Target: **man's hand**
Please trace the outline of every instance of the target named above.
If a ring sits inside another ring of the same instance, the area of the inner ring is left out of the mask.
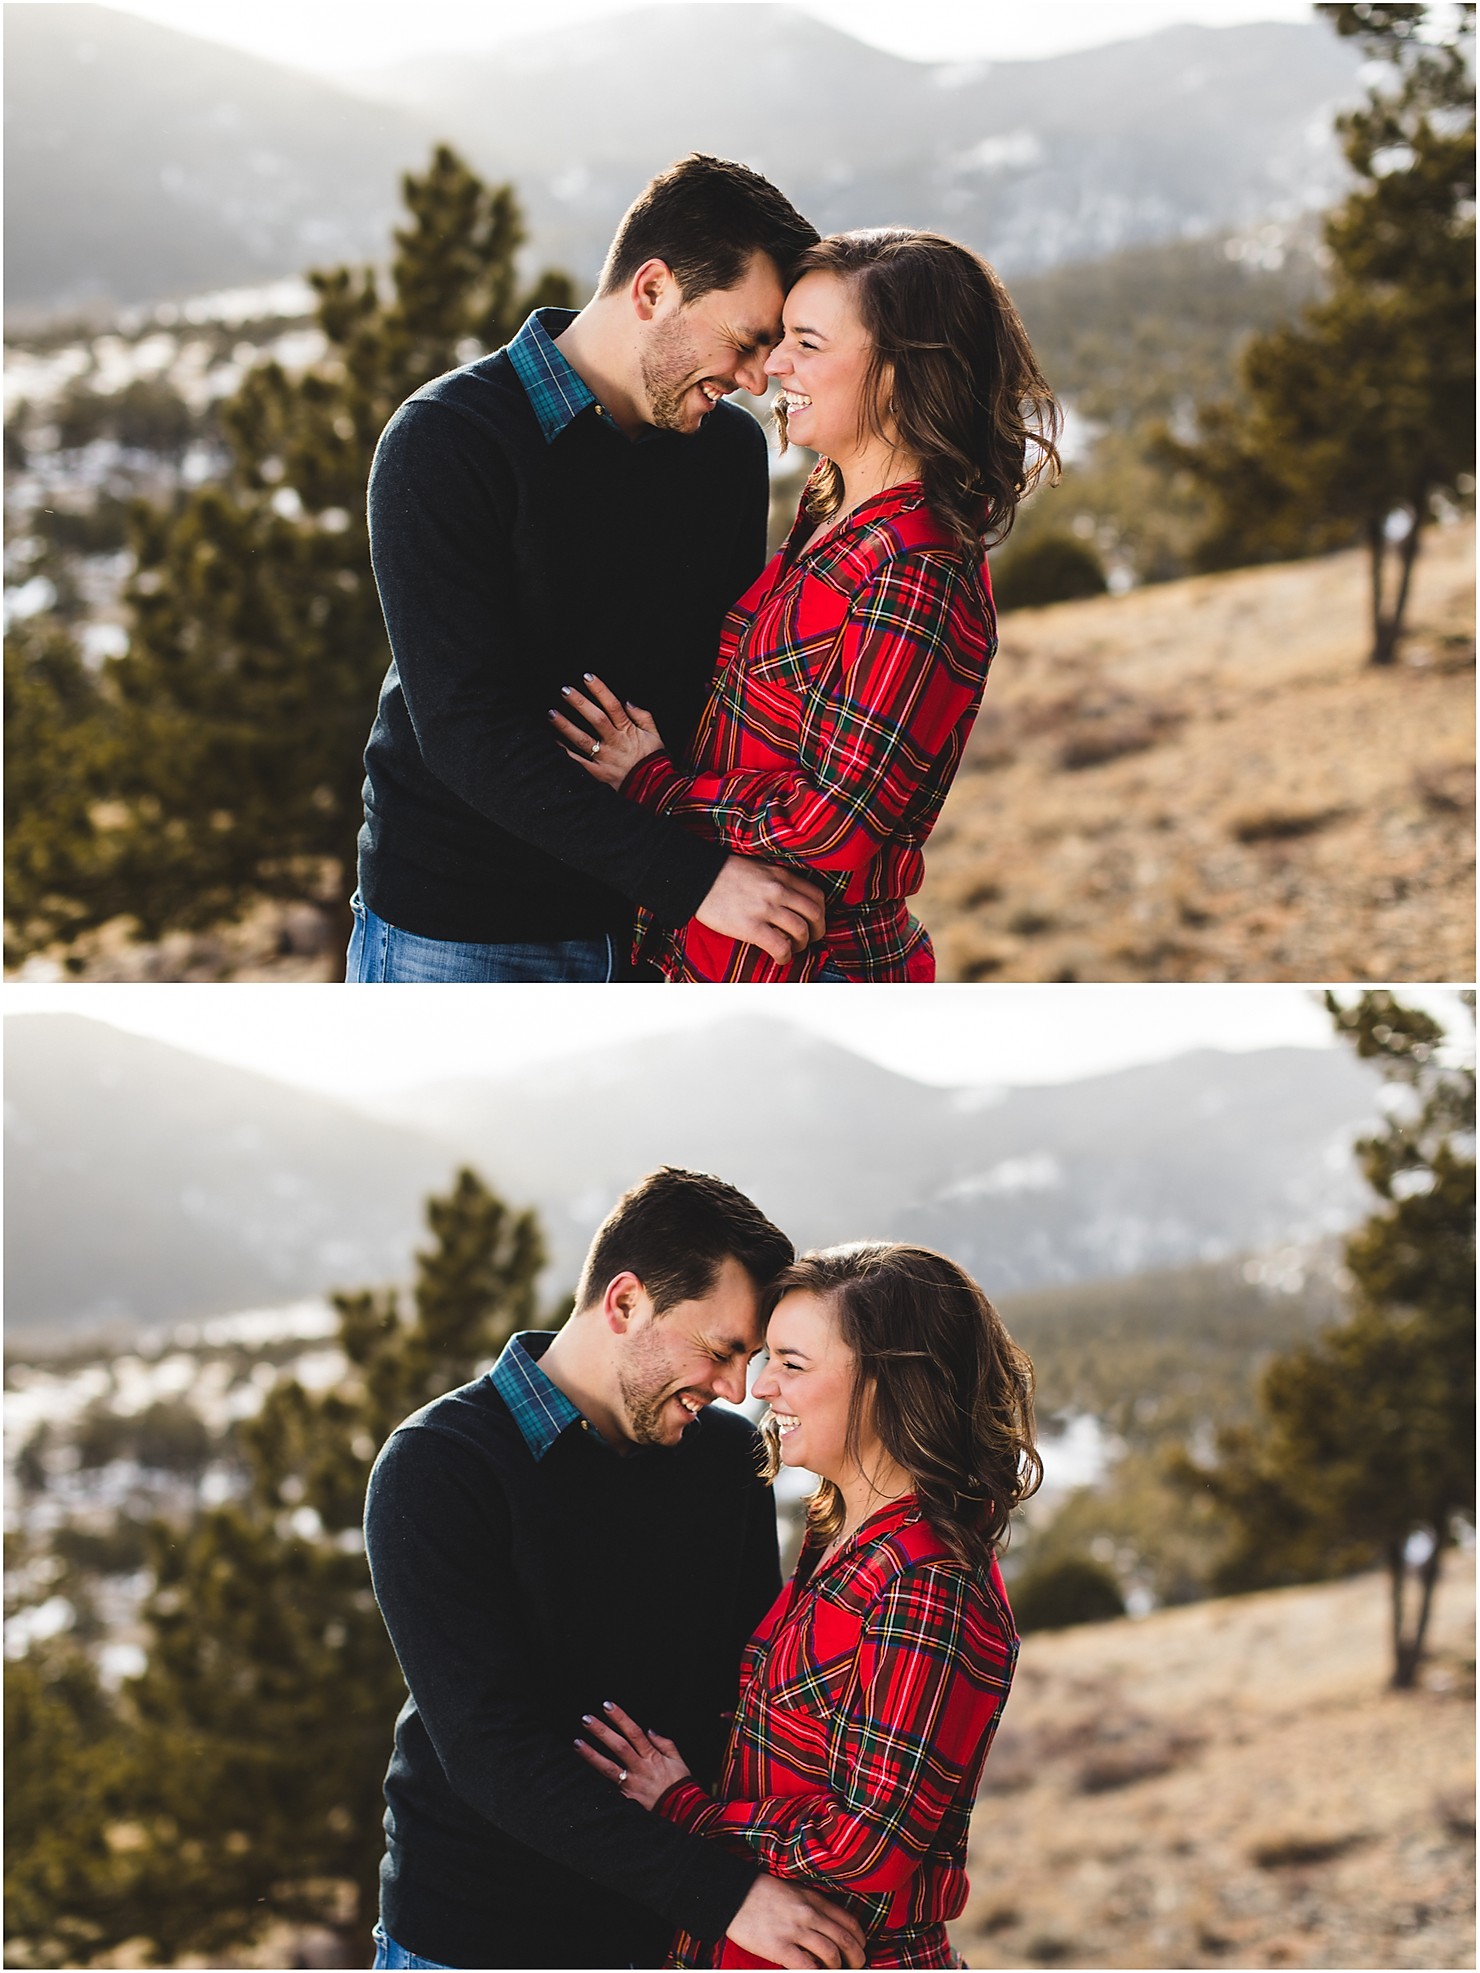
[[[825,924],[825,896],[819,887],[793,870],[734,855],[729,856],[695,915],[701,924],[732,939],[758,946],[783,966],[822,936]]]
[[[783,1968],[862,1968],[865,1964],[864,1932],[852,1915],[815,1892],[764,1874],[757,1878],[728,1929],[727,1937],[753,1956]]]

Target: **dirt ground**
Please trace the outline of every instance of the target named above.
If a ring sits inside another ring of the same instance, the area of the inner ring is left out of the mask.
[[[943,981],[1468,981],[1474,978],[1474,525],[1431,532],[1417,566],[1410,634],[1397,667],[1382,672],[1366,664],[1366,565],[1360,554],[1200,578],[1007,616],[984,707],[960,774],[927,850],[927,882],[914,907],[933,935]],[[347,912],[264,903],[240,924],[139,943],[120,920],[64,950],[34,957],[11,976],[23,979],[324,981],[342,978]]]
[[[967,758],[927,851],[927,881],[916,908],[933,935],[942,979],[1042,981],[1471,980],[1474,976],[1474,526],[1458,525],[1430,533],[1417,564],[1408,638],[1399,665],[1382,671],[1365,662],[1367,565],[1361,553],[1201,578],[1004,616],[999,653]]]
[[[1386,1579],[1372,1574],[1341,1583],[1230,1599],[1027,1639],[973,1824],[970,1905],[951,1931],[968,1965],[988,1967],[1464,1968],[1475,1965],[1474,1557],[1450,1555],[1436,1603],[1433,1652],[1417,1692],[1388,1691]]]

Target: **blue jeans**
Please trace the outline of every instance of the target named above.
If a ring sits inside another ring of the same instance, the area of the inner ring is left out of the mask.
[[[406,1950],[389,1937],[378,1921],[372,1930],[376,1948],[373,1964],[375,1969],[434,1969],[445,1968],[447,1964],[418,1956]]]
[[[399,930],[374,914],[356,893],[350,902],[355,922],[347,954],[346,983],[441,983],[608,982],[617,977],[617,940],[610,934],[584,940],[486,944],[433,939]]]

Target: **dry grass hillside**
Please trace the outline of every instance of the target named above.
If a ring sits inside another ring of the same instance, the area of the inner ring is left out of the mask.
[[[998,658],[971,746],[927,853],[927,880],[916,907],[935,939],[941,979],[973,981],[1466,980],[1474,978],[1474,527],[1432,531],[1418,564],[1410,634],[1397,668],[1382,673],[1366,664],[1365,563],[1359,554],[1207,577],[1005,616]],[[329,980],[341,978],[347,925],[307,905],[262,905],[239,923],[140,943],[120,918],[73,946],[28,961],[19,978],[97,980]]]
[[[1434,1650],[1417,1692],[1386,1690],[1386,1581],[1373,1574],[1335,1584],[1215,1601],[1124,1622],[1029,1635],[974,1819],[970,1901],[952,1936],[972,1967],[1462,1968],[1474,1963],[1474,1565],[1472,1555],[1450,1557],[1436,1606]]]
[[[1383,672],[1366,664],[1366,562],[1360,553],[1214,576],[1004,616],[999,655],[971,747],[927,854],[928,880],[916,907],[933,934],[943,980],[1471,980],[1474,976],[1474,526],[1432,531],[1417,565],[1410,634],[1397,667]]]

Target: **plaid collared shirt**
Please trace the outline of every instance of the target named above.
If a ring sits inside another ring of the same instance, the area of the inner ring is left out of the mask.
[[[1012,1681],[1019,1645],[999,1570],[971,1570],[951,1557],[910,1495],[875,1514],[832,1560],[802,1575],[812,1547],[744,1652],[730,1747],[715,1800],[691,1779],[677,1784],[660,1801],[660,1812],[689,1831],[720,1838],[754,1856],[774,1876],[809,1884],[852,1909],[868,1933],[868,1966],[958,1966],[944,1926],[965,1907],[968,1823],[982,1768]],[[727,1943],[707,1945],[681,1932],[670,1963],[680,1966],[752,1964]]]
[[[960,761],[996,647],[995,617],[985,559],[969,564],[929,512],[919,482],[908,482],[868,500],[810,551],[800,552],[813,527],[800,513],[789,541],[727,617],[707,706],[695,737],[692,768],[680,769],[664,751],[646,758],[627,778],[622,792],[742,854],[797,866],[821,882],[828,894],[825,941],[786,966],[691,921],[671,932],[640,912],[634,951],[669,980],[769,981],[814,979],[827,961],[859,980],[925,980],[935,977],[929,938],[904,904],[923,882],[923,849]]]
[[[549,308],[533,311],[507,346],[508,358],[528,397],[546,441],[552,443],[579,414],[593,407],[606,416],[594,394],[552,340],[572,322],[575,311]]]
[[[530,1331],[513,1334],[488,1375],[492,1384],[509,1409],[536,1462],[540,1461],[566,1429],[579,1423],[596,1437],[600,1437],[568,1396],[557,1387],[539,1365],[537,1358],[552,1339],[551,1331]],[[531,1345],[539,1345],[537,1353],[531,1353]]]

